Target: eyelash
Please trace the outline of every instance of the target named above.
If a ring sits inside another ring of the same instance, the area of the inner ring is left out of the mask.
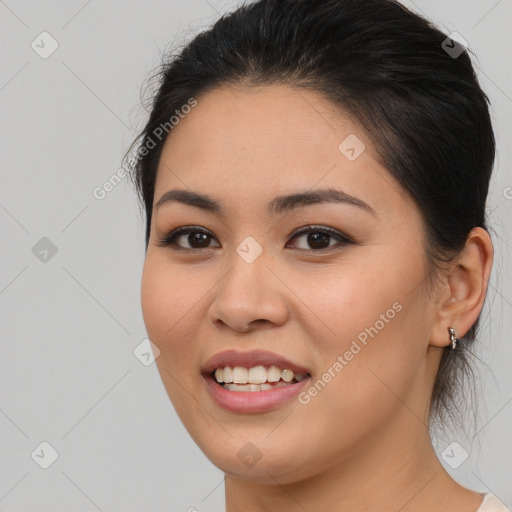
[[[200,233],[211,236],[210,232],[204,229],[197,227],[192,226],[188,227],[180,227],[173,230],[156,241],[159,247],[172,247],[172,250],[186,252],[196,252],[202,250],[208,250],[213,247],[197,248],[186,248],[175,245],[175,241],[182,236],[193,233]],[[301,235],[312,233],[321,233],[329,236],[333,238],[342,246],[344,246],[355,243],[347,237],[338,232],[326,227],[317,227],[309,225],[298,229],[292,233],[291,238],[293,240]],[[298,250],[318,253],[326,253],[336,248],[336,244],[325,248],[316,250],[314,249],[300,249]]]

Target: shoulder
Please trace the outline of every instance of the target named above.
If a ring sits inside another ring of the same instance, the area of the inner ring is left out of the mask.
[[[483,493],[484,498],[482,503],[476,512],[511,512],[496,496],[490,493]]]

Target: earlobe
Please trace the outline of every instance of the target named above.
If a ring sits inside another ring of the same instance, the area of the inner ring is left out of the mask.
[[[494,252],[491,239],[487,231],[477,226],[471,231],[461,252],[455,261],[447,276],[443,291],[444,297],[449,296],[446,300],[440,302],[436,321],[431,334],[430,344],[435,346],[444,347],[451,346],[458,343],[451,335],[450,327],[454,330],[455,338],[462,338],[476,321],[482,309],[486,296],[489,278],[491,272]]]

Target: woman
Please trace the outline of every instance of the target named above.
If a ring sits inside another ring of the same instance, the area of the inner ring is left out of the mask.
[[[485,298],[494,253],[485,218],[485,205],[495,152],[495,143],[485,95],[479,86],[465,47],[392,0],[260,0],[225,16],[165,64],[146,126],[136,142],[135,179],[146,213],[146,256],[142,280],[142,309],[149,338],[160,351],[157,363],[165,388],[185,428],[212,463],[225,472],[226,510],[439,511],[478,512],[507,509],[494,495],[467,489],[449,477],[431,445],[430,428],[457,418],[457,403],[467,391],[461,387]]]

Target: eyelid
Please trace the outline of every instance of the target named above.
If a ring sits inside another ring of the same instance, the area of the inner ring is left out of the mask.
[[[288,237],[292,241],[304,234],[312,232],[317,233],[323,233],[335,239],[338,243],[322,249],[304,249],[300,248],[296,250],[312,253],[322,253],[329,252],[335,249],[337,244],[343,246],[356,243],[351,238],[339,231],[327,226],[308,224],[293,231]],[[209,250],[215,247],[193,248],[181,247],[174,244],[175,240],[180,237],[192,233],[200,233],[208,235],[213,239],[217,240],[213,234],[208,230],[199,226],[181,226],[168,232],[155,241],[159,247],[172,247],[173,251],[194,252]]]
[[[191,251],[196,252],[202,249],[199,249],[182,247],[174,245],[170,240],[174,241],[181,236],[197,232],[211,236],[214,240],[215,238],[210,231],[204,228],[197,226],[190,225],[192,226],[182,226],[173,229],[166,233],[161,237],[157,238],[156,242],[159,247],[171,247],[177,251]],[[207,250],[212,249],[212,247],[206,247],[201,250]]]
[[[347,243],[355,243],[351,238],[339,231],[334,229],[327,226],[315,225],[309,225],[304,226],[293,231],[288,237],[293,239],[303,234],[311,232],[319,232],[327,234],[339,240],[341,240]]]

